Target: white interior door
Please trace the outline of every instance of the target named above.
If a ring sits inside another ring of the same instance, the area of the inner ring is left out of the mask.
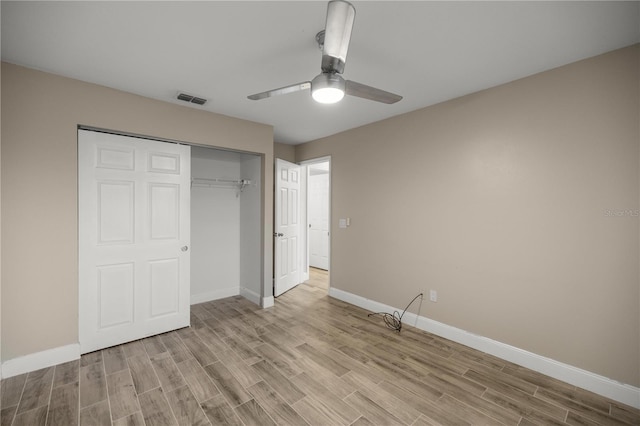
[[[80,130],[78,136],[79,266],[79,332],[81,352],[85,353],[179,328],[189,326],[190,238],[190,147],[188,146],[84,130]]]
[[[294,287],[300,283],[299,238],[300,216],[299,210],[300,178],[300,166],[280,159],[276,159],[275,180],[276,184],[275,193],[275,209],[274,244],[275,270],[274,293],[276,297]]]
[[[328,270],[329,266],[329,178],[328,163],[321,163],[327,165],[327,169],[321,167],[309,166],[308,189],[309,245],[309,265],[318,268]]]

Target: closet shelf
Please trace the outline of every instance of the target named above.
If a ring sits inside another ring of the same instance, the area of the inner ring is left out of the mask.
[[[251,184],[251,180],[242,179],[236,180],[232,179],[216,178],[191,178],[191,187],[214,187],[218,188],[222,187],[235,188],[242,192],[246,186]]]

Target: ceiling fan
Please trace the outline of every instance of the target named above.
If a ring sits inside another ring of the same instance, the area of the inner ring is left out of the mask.
[[[355,14],[355,7],[350,3],[343,0],[333,0],[328,3],[325,30],[321,31],[315,37],[322,50],[321,73],[312,80],[295,84],[247,96],[252,100],[258,100],[308,89],[311,89],[311,94],[314,100],[320,103],[335,103],[340,101],[345,94],[388,104],[392,104],[401,100],[402,96],[356,82],[344,79],[341,75],[344,70]]]

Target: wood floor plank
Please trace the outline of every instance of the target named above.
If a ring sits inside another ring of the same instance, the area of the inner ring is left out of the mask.
[[[145,426],[144,419],[141,412],[137,412],[130,415],[113,421],[113,426]]]
[[[404,381],[385,381],[379,385],[379,386],[400,399],[410,404],[415,409],[423,414],[429,414],[433,409],[435,401],[441,397],[442,393],[438,392],[434,394],[430,393],[421,392],[421,388],[415,387],[407,386],[407,382],[403,380]]]
[[[158,355],[167,351],[165,346],[162,342],[159,336],[152,336],[141,340],[142,343],[147,353],[150,358],[154,356]]]
[[[108,401],[105,400],[87,407],[80,410],[80,426],[107,426],[111,425],[111,421]]]
[[[217,354],[226,350],[229,348],[219,336],[210,328],[207,326],[203,328],[195,330],[195,334],[209,347],[214,354]]]
[[[67,385],[71,383],[79,382],[79,360],[74,360],[55,366],[53,388],[64,385]]]
[[[107,388],[111,411],[111,415],[114,420],[129,416],[136,412],[140,411],[140,408],[132,377],[130,371],[128,370],[122,370],[107,376]]]
[[[142,413],[146,426],[169,426],[178,425],[167,400],[161,388],[156,388],[138,396],[139,401]]]
[[[536,397],[555,404],[568,407],[571,411],[580,415],[580,416],[602,424],[617,424],[621,425],[625,423],[621,420],[619,420],[611,417],[608,412],[610,407],[603,408],[602,411],[583,404],[581,400],[576,400],[566,396],[562,396],[546,389],[538,389],[535,395]],[[607,413],[603,411],[607,409]]]
[[[176,363],[179,363],[186,360],[193,358],[193,356],[178,336],[176,332],[171,332],[159,336],[161,340],[173,358]]]
[[[83,367],[87,366],[94,363],[102,363],[103,360],[101,351],[94,351],[94,352],[83,354],[80,359],[80,366]]]
[[[180,387],[185,386],[186,383],[183,377],[173,359],[168,352],[163,352],[151,357],[151,363],[163,389],[167,392]]]
[[[473,425],[500,425],[504,424],[493,418],[492,418],[470,406],[448,395],[445,395],[437,401],[437,405],[442,409],[456,413],[456,416],[468,422]]]
[[[561,381],[528,369],[521,367],[511,365],[507,365],[502,370],[504,373],[512,375],[542,388],[558,392],[564,391],[569,392],[573,391],[574,386],[568,384]]]
[[[340,376],[350,371],[348,368],[346,368],[330,357],[318,351],[311,346],[306,343],[298,346],[295,349],[299,351],[303,356],[307,357],[315,362],[319,365],[333,372],[335,375]]]
[[[159,382],[152,365],[145,351],[144,355],[138,355],[128,358],[127,360],[135,388],[138,395],[160,386]]]
[[[248,388],[249,392],[254,398],[278,425],[309,425],[306,421],[267,384],[263,380]]]
[[[212,425],[244,426],[244,424],[228,403],[222,394],[217,395],[201,404],[202,409]]]
[[[359,412],[334,394],[333,392],[322,385],[305,373],[299,375],[292,378],[291,381],[303,392],[308,395],[312,395],[314,399],[318,401],[345,420],[350,423],[354,421],[360,416]]]
[[[139,340],[131,342],[122,345],[123,350],[126,358],[130,358],[132,357],[146,355],[146,351],[143,344]]]
[[[305,396],[305,394],[293,383],[281,373],[271,364],[264,360],[263,360],[256,363],[252,366],[255,370],[264,380],[267,383],[281,395],[287,403],[292,404]]]
[[[517,414],[530,419],[535,419],[537,418],[550,423],[554,422],[563,422],[567,415],[568,410],[552,404],[522,392],[514,391],[510,392],[508,396],[495,391],[489,388],[482,396],[482,398]]]
[[[608,416],[611,409],[611,405],[609,401],[595,395],[584,390],[579,390],[575,389],[570,391],[563,389],[551,391],[544,388],[540,388],[535,393],[537,397],[541,398],[554,403],[565,405],[574,411],[580,413],[584,413],[587,417],[591,417],[590,413],[595,413],[596,418],[601,418],[601,415]]]
[[[640,424],[640,409],[636,409],[631,407],[621,406],[623,404],[611,403],[610,412],[613,418],[624,421],[631,424],[636,423]]]
[[[225,397],[231,406],[235,407],[248,401],[253,398],[246,392],[244,388],[222,362],[219,361],[208,365],[204,368],[216,386]]]
[[[61,425],[59,426],[73,426],[78,424],[79,387],[78,382],[67,384],[53,388],[48,409],[47,420],[46,424],[49,426]]]
[[[12,426],[45,426],[48,408],[46,405],[36,408],[20,413],[16,415],[13,421]]]
[[[205,371],[195,359],[190,359],[177,364],[177,365],[185,380],[197,400],[202,403],[203,402],[211,399],[220,394],[220,392],[208,375]]]
[[[320,426],[333,425],[337,426],[351,424],[341,417],[334,411],[329,409],[323,404],[315,400],[309,396],[304,396],[306,397],[294,403],[292,407],[312,426]]]
[[[399,419],[404,423],[411,424],[420,417],[421,413],[414,408],[408,403],[397,397],[383,386],[380,386],[365,376],[363,376],[358,373],[352,371],[343,376],[343,380],[351,384],[358,389],[361,394],[372,401],[391,414]]]
[[[252,399],[235,408],[236,413],[247,426],[264,426],[277,425],[273,420],[255,400]]]
[[[224,342],[244,360],[248,364],[252,364],[260,360],[261,356],[251,349],[248,344],[243,341],[235,336],[231,336],[224,339]],[[259,342],[262,344],[262,341]]]
[[[243,387],[247,388],[257,383],[262,380],[261,376],[233,350],[231,349],[219,354],[224,363],[237,380],[241,383]]]
[[[287,358],[277,351],[268,343],[264,343],[254,348],[255,351],[262,357],[269,360],[277,369],[287,377],[292,377],[303,372],[300,368],[299,368]]]
[[[199,404],[187,386],[185,386],[178,388],[166,393],[166,397],[179,425],[210,426],[211,424],[205,415]]]
[[[352,426],[376,426],[374,423],[369,420],[364,416],[362,416],[354,422],[353,421]]]
[[[13,405],[15,406],[7,407],[1,406],[4,407],[0,411],[0,426],[11,426],[12,423],[14,419],[16,411],[17,411],[17,405]]]
[[[105,369],[106,374],[108,375],[128,368],[128,363],[127,365],[126,358],[122,346],[117,346],[109,348],[102,350]]]
[[[106,379],[102,363],[93,363],[80,368],[80,408],[87,407],[101,401],[106,400],[107,396]]]
[[[17,406],[20,401],[27,377],[27,373],[5,379],[3,379],[0,384],[0,407],[4,408],[13,406]]]
[[[20,401],[17,412],[16,417],[23,413],[48,404],[54,376],[55,367],[50,367],[45,369],[39,370],[33,374],[29,373]]]
[[[185,346],[186,346],[193,356],[203,367],[215,362],[218,361],[217,356],[210,350],[208,346],[193,333],[193,335],[189,335],[186,337],[181,337],[181,339]]]
[[[438,373],[430,373],[425,377],[421,378],[420,380],[454,397],[470,395],[481,396],[487,388],[485,386],[459,375],[454,375],[444,372],[440,372]]]
[[[515,377],[501,372],[502,371],[496,371],[490,374],[479,372],[472,370],[468,370],[463,376],[480,384],[486,387],[502,393],[508,394],[513,389],[518,390],[533,395],[537,389],[537,386]]]
[[[390,413],[370,399],[364,396],[361,392],[357,391],[345,398],[345,401],[369,419],[375,424],[394,425],[402,426],[404,423],[399,419]]]

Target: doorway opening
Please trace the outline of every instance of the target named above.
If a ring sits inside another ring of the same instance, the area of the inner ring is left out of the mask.
[[[278,158],[275,165],[274,230],[274,297],[278,296],[297,286],[310,280],[312,271],[318,272],[314,277],[320,277],[326,282],[325,287],[329,289],[330,283],[329,272],[330,268],[331,190],[331,158],[327,156],[295,164]]]
[[[302,221],[306,230],[303,257],[305,264],[303,269],[305,272],[304,277],[306,281],[315,287],[321,288],[328,292],[330,285],[330,269],[331,227],[331,157],[323,157],[310,160],[300,163],[305,170],[305,181],[302,210],[307,218]]]

